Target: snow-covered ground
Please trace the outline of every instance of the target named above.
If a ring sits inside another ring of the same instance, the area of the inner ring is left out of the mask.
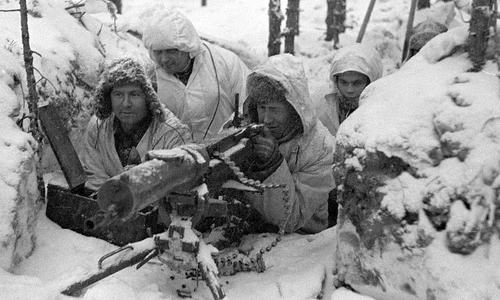
[[[85,237],[68,230],[64,230],[42,215],[37,226],[37,248],[32,256],[15,269],[16,276],[3,272],[0,276],[2,280],[0,291],[0,299],[67,299],[57,293],[87,271],[96,269],[99,258],[117,247],[101,240]],[[264,255],[267,269],[264,273],[240,273],[235,276],[222,276],[221,281],[229,299],[315,299],[325,276],[330,276],[333,263],[334,231],[330,229],[313,236],[288,235],[275,249]],[[142,299],[178,299],[176,289],[194,290],[193,299],[211,299],[211,294],[204,282],[200,280],[198,288],[196,282],[168,269],[157,260],[153,260],[138,270],[133,267],[124,270],[89,288],[82,299],[92,300],[103,299],[129,300]],[[263,239],[269,241],[272,235]]]
[[[247,300],[254,299],[277,299],[296,300],[317,299],[321,294],[324,299],[347,300],[362,300],[373,299],[344,289],[334,290],[332,272],[336,243],[335,227],[315,235],[288,235],[273,250],[263,255],[268,269],[262,273],[240,273],[234,276],[222,276],[221,281],[229,299]],[[36,247],[33,254],[9,273],[0,269],[0,299],[27,299],[40,300],[71,299],[59,293],[61,289],[86,272],[97,268],[97,259],[117,247],[100,240],[83,236],[61,228],[46,218],[42,208],[36,229]],[[221,43],[250,54],[252,63],[265,58],[267,50],[268,27],[267,0],[208,0],[207,7],[201,7],[199,0],[124,0],[123,14],[116,22],[117,30],[123,32],[129,30],[140,33],[146,17],[154,10],[162,7],[181,10],[190,18],[202,37],[215,39]],[[145,52],[139,43],[122,34],[113,45],[110,30],[114,25],[106,8],[99,0],[88,1],[86,23],[88,31],[101,34],[101,40],[97,41],[83,29],[73,33],[68,31],[76,26],[75,18],[64,15],[64,10],[51,11],[53,18],[30,19],[33,50],[47,53],[39,64],[49,69],[48,65],[57,65],[55,73],[69,67],[69,61],[77,61],[83,69],[94,75],[102,59],[102,48],[106,49],[107,56],[116,56],[128,51],[144,57]],[[153,260],[140,269],[128,268],[90,287],[81,298],[88,300],[112,299],[129,300],[180,299],[177,294],[178,289],[192,290],[192,299],[211,299],[211,294],[203,282],[198,283],[170,270],[158,261]],[[301,1],[300,24],[300,34],[296,39],[296,55],[302,58],[308,78],[312,98],[322,97],[331,90],[328,74],[333,51],[331,42],[324,42],[325,32],[326,0],[307,0]],[[408,10],[410,5],[410,0],[378,0],[363,42],[375,46],[384,60],[385,75],[393,73],[399,66]],[[348,0],[347,32],[340,37],[340,46],[354,43],[369,2],[365,0]],[[458,17],[454,16],[455,9],[440,2],[432,1],[433,9],[417,14],[415,24],[430,16],[452,27],[462,25]],[[15,41],[10,47],[17,49],[21,46],[18,17],[10,13],[0,13],[0,42]],[[5,73],[23,71],[14,64],[2,64],[3,52],[0,50],[0,81],[2,77],[2,67]],[[18,2],[0,0],[0,9],[15,8]],[[270,235],[251,238],[247,243],[261,243],[274,237]],[[104,30],[94,18],[106,23]],[[97,78],[86,78],[90,86]],[[286,9],[286,1],[282,1],[282,11]],[[41,1],[57,3],[61,1]],[[49,77],[55,74],[44,74]]]

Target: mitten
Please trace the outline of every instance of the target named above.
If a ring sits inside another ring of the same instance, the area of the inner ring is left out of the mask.
[[[278,168],[282,161],[283,157],[279,150],[278,143],[268,128],[265,126],[261,133],[252,137],[251,140],[255,157],[256,162],[251,171],[260,178],[254,178],[257,179],[262,180],[266,178],[271,174]]]
[[[257,163],[262,166],[267,165],[271,161],[276,158],[275,156],[279,155],[278,143],[272,134],[270,130],[266,127],[264,127],[261,133],[254,136],[251,139],[253,145],[254,153],[256,157]]]

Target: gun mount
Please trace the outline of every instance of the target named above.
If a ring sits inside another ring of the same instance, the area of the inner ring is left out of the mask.
[[[159,150],[153,150],[148,152],[146,161],[108,180],[102,185],[97,194],[97,201],[100,209],[99,213],[85,221],[86,228],[97,228],[114,222],[128,220],[138,212],[173,192],[180,191],[190,191],[204,182],[207,186],[208,191],[203,191],[199,193],[215,192],[220,190],[222,186],[228,179],[242,177],[243,173],[238,170],[244,168],[251,162],[252,150],[248,139],[262,130],[262,125],[252,124],[229,133],[225,133],[222,138],[213,140],[203,145],[195,144],[184,145],[173,149]],[[249,185],[257,186],[256,181],[248,181],[244,182]],[[232,162],[227,165],[220,157]]]
[[[225,296],[219,282],[218,274],[231,275],[237,272],[248,271],[264,272],[265,268],[262,254],[274,247],[281,239],[287,219],[283,220],[279,236],[268,246],[256,251],[256,255],[252,257],[239,253],[216,253],[215,247],[205,244],[193,229],[193,225],[208,216],[225,216],[227,212],[227,202],[214,196],[222,190],[225,182],[230,179],[234,179],[247,191],[259,192],[266,188],[281,187],[277,185],[264,185],[258,181],[246,178],[241,170],[247,167],[253,155],[249,138],[262,130],[262,125],[249,125],[234,131],[204,145],[190,144],[167,150],[155,150],[148,153],[149,160],[126,171],[108,180],[97,193],[97,199],[100,209],[98,213],[85,221],[85,226],[90,229],[130,219],[138,212],[162,199],[171,206],[171,222],[167,231],[141,241],[124,246],[104,256],[99,262],[99,270],[86,276],[63,291],[67,295],[74,295],[84,288],[127,267],[137,264],[137,269],[152,258],[156,257],[171,268],[178,270],[189,270],[199,272],[209,288],[215,300],[222,300]],[[107,267],[103,268],[102,261],[123,252],[127,252]]]

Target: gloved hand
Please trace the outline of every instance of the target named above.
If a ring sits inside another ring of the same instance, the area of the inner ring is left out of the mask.
[[[268,127],[264,127],[261,133],[250,138],[253,145],[254,151],[256,158],[256,165],[257,169],[262,170],[275,165],[281,163],[282,156],[279,150],[278,143],[272,134]]]

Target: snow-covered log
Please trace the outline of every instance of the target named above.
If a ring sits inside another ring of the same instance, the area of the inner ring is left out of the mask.
[[[338,245],[336,251],[336,270],[339,280],[376,299],[467,299],[471,300],[500,299],[500,218],[499,198],[500,180],[500,88],[497,63],[487,62],[482,73],[468,73],[472,65],[462,47],[468,36],[467,27],[453,29],[434,38],[398,71],[379,80],[366,88],[360,100],[360,107],[341,125],[337,137],[336,159],[339,163],[335,168],[339,190]]]

